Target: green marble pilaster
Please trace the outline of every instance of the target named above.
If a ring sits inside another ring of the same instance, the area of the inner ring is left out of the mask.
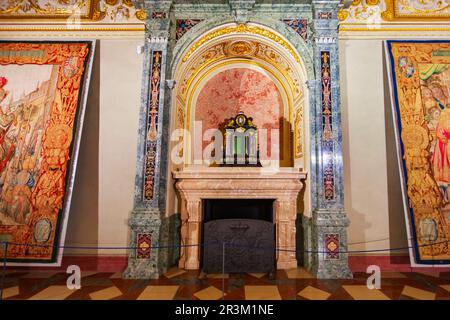
[[[317,277],[326,279],[335,278],[349,279],[353,277],[348,265],[347,242],[347,229],[349,222],[344,209],[342,138],[342,127],[341,120],[338,37],[338,19],[337,14],[341,5],[339,0],[313,0],[314,30],[314,56],[317,80],[311,85],[315,85],[316,102],[312,118],[315,122],[315,128],[312,133],[314,150],[316,162],[312,166],[314,171],[312,185],[312,197],[313,211],[312,216],[308,221],[308,245],[311,246],[308,255],[308,267]],[[331,115],[328,119],[324,110],[325,95],[328,90],[331,90],[329,110]],[[328,63],[329,67],[322,75],[322,67]],[[323,84],[330,80],[330,86],[325,89]],[[330,172],[333,179],[325,179]]]
[[[165,209],[166,201],[168,154],[167,149],[169,137],[169,115],[171,100],[171,80],[166,78],[167,71],[171,57],[171,43],[170,32],[172,24],[172,1],[157,0],[152,1],[141,1],[140,5],[147,11],[146,32],[146,40],[144,52],[144,59],[140,117],[139,126],[134,207],[129,221],[130,231],[130,244],[128,266],[123,274],[124,278],[157,278],[166,271],[173,259],[174,251],[170,243],[170,232],[174,232],[171,227],[171,218],[166,217]],[[151,246],[150,257],[142,258],[137,257],[137,239],[139,234],[146,234],[151,236]],[[149,155],[155,158],[151,166],[153,179],[152,196],[146,195],[145,190],[146,178],[145,169],[149,167],[147,160]],[[155,71],[159,75],[159,98],[157,108],[153,110],[150,106],[151,100],[155,92],[151,92],[152,88],[152,76]],[[148,124],[150,112],[157,112],[156,122],[156,137],[150,137]],[[160,67],[158,71],[153,70],[153,56],[156,51],[160,60]],[[155,149],[148,151],[147,145],[151,142],[155,143]]]

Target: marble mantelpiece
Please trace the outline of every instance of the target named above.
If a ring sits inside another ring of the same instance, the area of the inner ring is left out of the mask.
[[[199,269],[200,263],[200,249],[198,245],[201,241],[201,236],[203,219],[202,204],[202,199],[274,199],[274,211],[273,216],[276,229],[276,244],[278,249],[276,253],[277,269],[288,269],[297,267],[296,253],[296,227],[295,223],[297,216],[297,198],[303,186],[302,180],[306,179],[306,173],[294,168],[281,168],[273,169],[269,168],[237,167],[187,167],[181,170],[173,172],[173,177],[177,180],[176,187],[182,198],[181,211],[181,241],[182,245],[179,263],[179,268],[192,269]]]

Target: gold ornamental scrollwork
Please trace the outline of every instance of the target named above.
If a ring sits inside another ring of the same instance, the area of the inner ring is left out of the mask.
[[[381,15],[383,19],[388,21],[403,20],[415,20],[419,21],[434,20],[445,20],[450,18],[450,1],[434,0],[385,0],[386,10]]]
[[[367,5],[372,6],[378,5],[380,2],[380,0],[366,0]]]
[[[147,17],[147,12],[143,9],[141,9],[135,12],[137,13],[135,14],[138,19],[142,21],[145,21]]]
[[[135,8],[131,0],[38,0],[8,1],[4,3],[0,0],[0,19],[18,20],[35,19],[69,19],[73,18],[99,22],[109,17],[111,21],[116,21],[117,17],[120,21],[135,22],[144,21],[147,17],[146,10]],[[13,31],[21,31],[18,28]]]
[[[62,0],[24,0],[22,1],[8,1],[0,5],[0,19],[45,19],[68,18],[74,14],[78,13],[82,19],[92,19],[100,1],[101,0],[78,0],[74,1]]]
[[[381,13],[381,4],[380,0],[354,0],[349,8],[342,8],[338,13],[338,18],[341,22],[364,23],[372,24],[381,19],[380,17]]]

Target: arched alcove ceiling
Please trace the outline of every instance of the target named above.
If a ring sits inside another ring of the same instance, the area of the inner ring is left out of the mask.
[[[246,64],[250,67],[256,67],[266,72],[274,81],[287,101],[286,119],[292,124],[294,132],[303,132],[303,110],[308,100],[305,84],[307,77],[307,71],[300,55],[289,41],[274,31],[260,25],[251,23],[244,25],[229,23],[210,30],[199,37],[188,46],[178,60],[174,76],[176,83],[175,94],[176,98],[175,107],[175,128],[190,130],[193,101],[205,80],[220,69],[233,68],[237,65],[241,67]],[[296,125],[302,128],[294,128],[294,118],[301,118],[301,121],[296,121]],[[296,142],[303,145],[303,137]]]

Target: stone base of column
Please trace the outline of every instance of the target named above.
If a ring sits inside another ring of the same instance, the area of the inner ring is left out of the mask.
[[[133,211],[129,223],[131,234],[128,265],[123,274],[123,278],[130,279],[156,279],[166,272],[170,263],[169,255],[173,254],[173,244],[169,243],[169,222],[170,218],[161,218],[159,210],[150,210],[148,211]]]
[[[347,241],[347,233],[346,229],[349,224],[345,212],[333,212],[329,210],[319,210],[313,213],[313,218],[304,218],[304,228],[310,230],[305,230],[305,242],[307,254],[305,254],[305,265],[309,271],[316,275],[320,279],[352,279],[353,275],[348,266]]]
[[[300,224],[301,224],[301,228],[297,228],[303,233],[303,237],[298,241],[302,241],[302,245],[297,248],[301,248],[301,252],[297,251],[297,254],[302,260],[304,268],[311,271],[313,268],[313,260],[315,256],[312,251],[312,236],[311,238],[312,226],[311,217],[309,217],[302,215]]]
[[[297,261],[295,258],[294,260],[286,261],[277,261],[277,269],[280,270],[294,269],[297,268]]]
[[[184,265],[184,269],[189,270],[199,270],[200,268],[200,263],[197,261],[187,261]]]

